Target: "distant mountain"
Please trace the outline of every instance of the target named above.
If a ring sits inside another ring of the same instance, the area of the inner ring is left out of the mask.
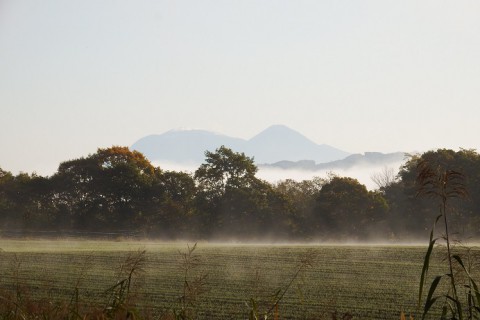
[[[248,141],[245,149],[247,154],[254,155],[256,162],[260,164],[265,163],[272,163],[281,160],[297,161],[306,160],[313,160],[320,163],[342,159],[349,155],[349,153],[324,144],[319,145],[310,140],[298,132],[282,125],[275,125],[268,128],[252,138]]]
[[[282,125],[274,125],[261,132],[249,140],[231,137],[202,130],[172,130],[159,135],[152,135],[142,138],[133,144],[131,148],[141,152],[151,161],[165,161],[179,163],[201,164],[205,159],[204,154],[205,150],[213,151],[223,145],[237,152],[244,152],[247,156],[254,157],[256,164],[272,163],[284,160],[291,161],[312,160],[318,163],[323,163],[343,159],[349,155],[349,153],[324,144],[318,145],[298,132]]]
[[[213,151],[223,145],[224,145],[238,152],[240,149],[244,149],[245,140],[231,137],[202,130],[172,130],[159,135],[150,135],[140,139],[132,145],[131,149],[142,152],[150,161],[165,161],[181,163],[201,164],[205,159],[205,150]]]
[[[365,154],[354,154],[347,157],[345,159],[316,164],[314,160],[292,161],[281,161],[269,164],[262,164],[261,167],[266,168],[276,168],[288,170],[293,170],[291,169],[308,171],[331,170],[348,170],[354,168],[377,167],[386,166],[399,163],[404,161],[406,155],[404,152],[388,153],[387,154],[376,152],[365,152]]]

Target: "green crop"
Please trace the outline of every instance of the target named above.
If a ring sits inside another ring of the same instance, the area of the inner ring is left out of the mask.
[[[398,319],[401,312],[412,314],[416,311],[419,279],[426,247],[415,246],[379,246],[264,245],[220,244],[199,243],[188,257],[187,243],[162,243],[131,241],[92,241],[2,240],[0,256],[0,293],[17,292],[34,300],[72,305],[73,300],[77,310],[86,305],[102,310],[106,304],[125,302],[128,294],[128,304],[132,310],[140,310],[153,318],[175,313],[193,315],[199,319],[249,319],[254,302],[259,315],[269,311],[278,315],[280,319],[332,319],[332,315],[350,314],[356,319]],[[430,274],[445,272],[441,259],[443,255],[442,250],[436,250],[430,258]],[[130,275],[125,263],[133,254],[144,251],[143,255],[135,274]],[[302,257],[314,251],[314,257],[297,276]],[[473,248],[469,253],[478,259],[479,251]],[[112,294],[122,295],[122,300],[112,300]],[[198,285],[198,291],[190,291],[194,285]],[[441,310],[432,310],[432,316]]]

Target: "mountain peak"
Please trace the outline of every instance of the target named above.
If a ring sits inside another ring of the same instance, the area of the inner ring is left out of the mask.
[[[297,141],[301,141],[304,143],[308,141],[313,144],[315,143],[313,142],[297,131],[290,128],[284,125],[280,125],[276,124],[278,125],[273,125],[267,128],[249,140],[250,142],[255,141],[270,141],[283,144],[284,145],[287,143],[294,143]]]
[[[284,133],[282,132],[289,133],[293,133],[300,134],[299,132],[295,130],[288,127],[289,126],[279,124],[275,124],[268,127],[262,131],[258,134],[256,135],[259,135],[263,133]]]
[[[298,132],[294,130],[285,125],[279,124],[275,124],[270,126],[264,130],[263,131],[289,131]]]
[[[306,137],[297,131],[290,128],[284,125],[272,125],[249,140],[245,153],[254,155],[256,162],[260,164],[265,163],[274,163],[278,159],[294,161],[309,160],[313,160],[319,163],[342,159],[350,154],[343,151],[327,145],[319,145]]]

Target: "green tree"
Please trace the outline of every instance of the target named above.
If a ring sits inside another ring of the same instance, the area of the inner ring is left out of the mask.
[[[136,151],[131,151],[126,147],[115,147],[98,149],[97,153],[81,158],[64,162],[60,165],[58,171],[52,178],[56,190],[54,198],[57,208],[66,216],[65,221],[72,220],[74,228],[87,229],[138,229],[149,201],[150,190],[155,178],[155,169],[143,155]]]
[[[200,190],[203,191],[208,199],[214,199],[223,196],[227,189],[240,188],[248,187],[254,185],[258,179],[254,176],[258,170],[254,163],[253,158],[248,157],[243,153],[237,153],[224,146],[220,146],[215,152],[205,151],[205,162],[195,171],[195,179],[198,181]]]
[[[328,181],[325,179],[317,177],[310,180],[296,181],[291,179],[287,179],[279,182],[274,186],[275,191],[281,195],[285,204],[283,207],[288,213],[289,219],[288,223],[289,227],[289,232],[293,237],[308,238],[315,234],[315,216],[316,200],[322,187]]]
[[[199,232],[195,225],[194,206],[196,191],[195,181],[189,173],[170,171],[164,171],[156,170],[157,176],[148,196],[150,208],[144,222],[145,226],[149,232],[159,236],[173,238],[181,238],[183,239],[197,236]]]
[[[257,170],[253,158],[248,157],[243,153],[235,152],[225,146],[221,146],[215,152],[205,151],[206,161],[196,171],[194,176],[198,186],[196,201],[196,206],[200,213],[199,219],[204,231],[208,234],[215,234],[247,236],[257,234],[266,229],[272,227],[273,220],[270,208],[271,201],[279,199],[273,195],[273,190],[269,184],[255,177]]]
[[[3,228],[8,227],[8,222],[12,219],[13,211],[13,205],[10,192],[13,186],[14,177],[11,173],[0,168],[0,222]]]
[[[51,205],[51,188],[48,178],[42,177],[35,174],[20,173],[14,177],[11,173],[0,170],[0,208],[2,224],[4,228],[17,230],[47,228],[52,224],[55,219],[55,213],[54,209]]]
[[[380,193],[369,192],[365,186],[361,184],[355,179],[347,177],[340,177],[334,176],[328,183],[324,184],[319,193],[317,199],[317,205],[316,210],[317,214],[316,229],[323,233],[322,236],[346,237],[351,238],[364,238],[372,236],[380,237],[381,232],[379,223],[384,220],[387,209],[387,204]]]
[[[445,170],[455,170],[462,173],[465,177],[465,186],[469,191],[471,200],[467,201],[453,200],[451,205],[456,208],[451,214],[451,227],[454,234],[462,233],[463,237],[480,236],[480,156],[475,150],[463,150],[455,151],[447,149],[439,149],[426,152],[420,155],[412,155],[402,167],[398,175],[400,180],[385,189],[385,195],[391,210],[391,225],[401,237],[419,235],[424,235],[431,227],[431,223],[438,214],[437,207],[431,198],[417,198],[419,167],[419,163],[428,162],[433,166],[445,168]]]

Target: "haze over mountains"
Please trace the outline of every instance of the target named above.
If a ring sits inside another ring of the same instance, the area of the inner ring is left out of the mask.
[[[294,161],[281,161],[271,164],[265,164],[259,165],[263,168],[280,168],[286,170],[306,170],[310,171],[331,170],[348,170],[360,167],[366,168],[371,167],[379,167],[397,164],[405,160],[406,153],[402,152],[398,152],[385,154],[378,152],[366,152],[363,154],[352,154],[341,160],[337,160],[325,163],[320,163],[318,164],[311,160],[305,160],[293,162]]]
[[[146,136],[133,144],[131,148],[141,152],[151,161],[196,165],[201,164],[205,158],[204,154],[206,150],[213,151],[223,145],[237,152],[244,152],[247,156],[254,157],[255,163],[261,167],[269,167],[273,168],[303,170],[347,169],[358,165],[365,166],[380,166],[403,161],[404,153],[383,154],[376,152],[369,152],[364,155],[357,154],[353,155],[347,152],[325,144],[317,144],[296,131],[283,125],[273,125],[248,140],[237,138],[202,130],[171,130],[162,134]]]

